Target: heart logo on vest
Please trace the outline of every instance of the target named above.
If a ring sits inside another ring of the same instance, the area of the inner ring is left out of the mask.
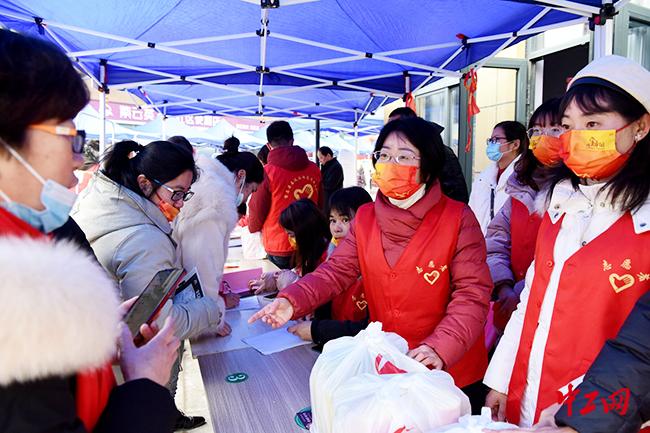
[[[306,198],[310,199],[312,196],[314,192],[314,190],[311,184],[306,184],[300,189],[295,189],[293,193],[295,199],[298,200],[302,198]]]
[[[359,300],[361,301],[356,301],[356,306],[361,310],[365,310],[363,309],[367,308],[367,301],[365,300]]]
[[[611,273],[609,277],[609,281],[615,292],[619,293],[629,288],[635,284],[635,278],[629,274],[625,274],[621,276],[615,273]]]
[[[432,271],[424,274],[424,279],[431,285],[432,285],[438,280],[440,276],[440,272],[436,270]]]

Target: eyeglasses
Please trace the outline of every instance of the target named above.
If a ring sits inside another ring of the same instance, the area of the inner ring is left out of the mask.
[[[535,136],[545,135],[547,136],[558,137],[567,131],[564,127],[560,126],[552,126],[544,128],[540,127],[533,127],[527,131],[529,139]]]
[[[193,197],[195,193],[192,191],[187,191],[187,192],[180,190],[175,190],[159,181],[154,179],[153,182],[157,184],[171,193],[171,199],[173,202],[182,200],[185,202],[189,201]]]
[[[28,127],[31,129],[42,131],[56,135],[72,137],[72,149],[74,153],[79,154],[83,153],[86,140],[86,132],[83,130],[78,130],[74,128],[58,125],[35,124]]]
[[[374,159],[378,162],[383,163],[387,163],[394,159],[397,164],[407,165],[413,162],[421,159],[421,158],[412,154],[408,154],[404,153],[393,156],[390,155],[384,151],[376,151],[372,153]]]

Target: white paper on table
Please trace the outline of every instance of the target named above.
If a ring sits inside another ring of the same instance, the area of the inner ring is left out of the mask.
[[[248,296],[250,297],[240,298],[239,305],[233,308],[227,310],[227,312],[233,311],[252,310],[260,310],[261,306],[258,300],[257,296]]]
[[[286,329],[296,323],[294,322],[290,322],[281,328],[275,330],[251,337],[243,338],[244,342],[264,355],[269,355],[303,345],[312,344],[310,341],[305,341],[291,333]]]
[[[252,335],[258,335],[266,332],[270,328],[261,321],[257,321],[252,324],[247,323],[248,320],[257,310],[244,310],[238,311],[226,310],[225,321],[232,327],[232,331],[230,335],[223,337],[215,336],[202,336],[191,340],[193,358],[200,356],[248,348],[250,347],[241,340]]]

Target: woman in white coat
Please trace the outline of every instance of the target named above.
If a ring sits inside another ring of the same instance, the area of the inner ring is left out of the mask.
[[[473,183],[469,200],[469,205],[476,216],[484,236],[486,235],[488,226],[491,221],[505,203],[509,197],[505,190],[508,178],[513,174],[515,165],[521,155],[528,147],[528,138],[525,126],[515,121],[505,121],[497,124],[494,128],[491,136],[487,141],[487,156],[493,162],[480,174]]]
[[[225,308],[223,299],[219,292],[225,262],[227,258],[230,233],[235,227],[238,220],[237,206],[246,201],[250,195],[264,179],[264,171],[261,163],[254,154],[247,152],[224,154],[214,158],[199,154],[196,159],[200,174],[199,180],[191,187],[195,194],[191,201],[186,202],[183,210],[174,221],[172,236],[178,245],[183,266],[187,270],[197,269],[205,293],[217,302],[223,312]],[[229,335],[230,329],[222,318],[216,328],[218,335]]]

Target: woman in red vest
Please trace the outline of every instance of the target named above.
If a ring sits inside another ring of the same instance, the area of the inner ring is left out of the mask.
[[[174,425],[174,403],[164,385],[168,380],[179,342],[169,321],[152,341],[136,350],[129,329],[122,323],[116,288],[100,266],[80,247],[69,241],[56,241],[53,233],[69,221],[69,213],[76,196],[70,189],[77,181],[73,171],[83,163],[84,134],[76,130],[72,119],[89,102],[86,86],[66,55],[47,42],[0,29],[0,168],[0,291],[2,295],[0,337],[3,347],[0,353],[0,427],[3,433],[64,432],[171,432]],[[121,343],[120,362],[126,383],[116,388],[111,363],[116,353],[118,337]],[[152,336],[151,328],[143,326],[143,335]]]
[[[559,155],[560,135],[564,130],[561,126],[561,116],[559,110],[560,98],[553,98],[539,106],[530,118],[528,134],[530,138],[530,150],[526,149],[515,166],[515,174],[508,179],[505,190],[509,198],[488,227],[486,239],[487,253],[487,261],[494,284],[493,296],[497,299],[494,305],[494,324],[499,335],[502,334],[511,315],[519,302],[519,298],[524,286],[524,276],[533,259],[538,230],[545,210],[544,201],[548,193],[549,167],[557,165],[561,160]]]
[[[485,243],[476,219],[467,205],[442,195],[438,180],[444,155],[443,143],[439,133],[432,124],[419,118],[392,120],[381,131],[372,156],[376,171],[374,179],[380,189],[375,202],[360,207],[347,237],[341,242],[332,256],[315,271],[283,290],[278,298],[253,316],[250,321],[261,319],[275,327],[282,325],[292,318],[299,318],[335,297],[362,276],[371,321],[382,321],[384,331],[396,332],[407,340],[410,350],[408,354],[416,360],[430,367],[449,371],[460,388],[474,384],[481,379],[487,363],[487,356],[483,340],[483,333],[492,285],[486,263]]]
[[[527,275],[521,302],[510,321],[492,359],[484,381],[492,390],[487,401],[496,417],[527,427],[537,421],[542,410],[572,394],[607,339],[613,338],[639,298],[650,289],[650,147],[650,73],[634,61],[617,56],[607,56],[594,61],[575,76],[561,104],[562,122],[567,131],[560,137],[562,162],[553,181],[548,210],[540,227],[533,265]],[[596,410],[604,410],[601,401],[609,396],[600,396],[595,400]]]

